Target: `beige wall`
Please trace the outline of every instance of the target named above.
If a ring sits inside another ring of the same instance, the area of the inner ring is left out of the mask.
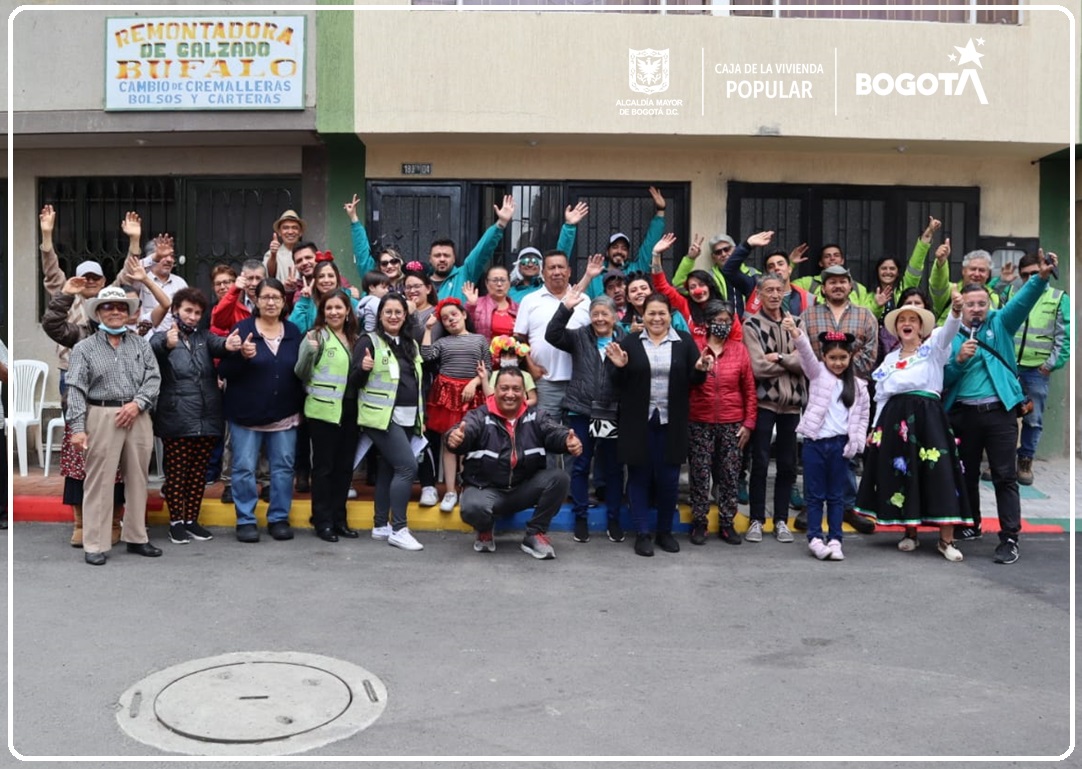
[[[1065,145],[1068,141],[1068,69],[1074,58],[1068,51],[1068,17],[1058,11],[1030,11],[1021,26],[769,19],[706,16],[576,13],[430,13],[360,12],[355,15],[356,65],[356,130],[359,135],[400,133],[582,135],[758,136],[850,137],[864,141],[944,140]],[[856,73],[961,72],[947,57],[971,38],[982,57],[979,76],[990,103],[981,105],[972,89],[957,97],[938,96],[856,96]],[[670,85],[666,91],[647,97],[632,91],[628,83],[628,49],[670,49]],[[727,80],[810,81],[812,97],[808,99],[726,98]],[[616,102],[629,99],[679,100],[678,115],[658,117],[621,116]],[[784,62],[822,65],[822,75],[744,74],[744,68]],[[741,75],[716,74],[715,66],[740,65]]]
[[[268,168],[274,168],[276,173],[301,174],[301,149],[297,147],[267,147],[256,149],[230,148],[202,148],[197,152],[187,149],[142,149],[137,152],[117,150],[28,150],[15,152],[12,226],[13,246],[10,272],[14,289],[11,293],[12,322],[9,341],[17,357],[43,360],[52,365],[56,362],[55,345],[42,333],[40,321],[44,308],[38,305],[38,283],[37,178],[42,177],[117,175],[130,168],[133,158],[137,155],[139,175],[177,174],[184,175],[266,174]],[[57,400],[57,374],[51,370],[48,383],[47,399]]]
[[[402,162],[432,162],[433,176],[412,179],[458,178],[623,180],[634,179],[647,183],[668,181],[691,182],[691,228],[700,234],[724,230],[728,181],[759,182],[977,186],[981,188],[981,235],[1036,235],[1038,230],[1038,197],[1039,167],[1024,159],[1005,157],[973,157],[960,155],[866,154],[828,152],[726,152],[695,149],[691,151],[587,147],[520,147],[434,144],[421,147],[410,145],[369,145],[367,152],[368,179],[401,179]]]

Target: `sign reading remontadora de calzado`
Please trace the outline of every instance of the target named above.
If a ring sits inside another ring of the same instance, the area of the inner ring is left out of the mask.
[[[106,71],[105,110],[274,110],[304,109],[305,16],[215,16],[211,17],[167,17],[109,18],[106,27]]]

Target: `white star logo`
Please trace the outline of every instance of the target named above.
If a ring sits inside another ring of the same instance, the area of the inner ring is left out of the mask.
[[[986,41],[982,38],[977,38],[977,42],[976,40],[978,46],[983,46],[985,42]]]
[[[973,39],[970,38],[965,47],[954,46],[960,55],[957,63],[960,66],[972,62],[978,67],[984,69],[979,59],[985,55],[977,52],[975,48]]]
[[[957,58],[956,54],[951,53],[953,54],[949,54],[948,58],[951,62],[955,62]]]

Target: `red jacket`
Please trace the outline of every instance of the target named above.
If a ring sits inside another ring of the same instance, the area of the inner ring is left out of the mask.
[[[721,356],[716,358],[714,367],[707,375],[703,384],[691,387],[689,421],[717,424],[739,423],[751,430],[755,430],[757,410],[756,386],[747,349],[743,343],[730,336],[724,343]],[[706,345],[705,337],[692,336],[701,351]]]
[[[211,315],[211,332],[219,336],[228,336],[234,326],[241,321],[251,317],[251,312],[244,303],[240,301],[240,290],[234,285],[226,295],[222,297],[212,310]]]
[[[684,317],[692,336],[701,350],[705,343],[707,332],[706,326],[695,323],[691,314],[689,300],[671,285],[664,273],[652,273],[652,279],[655,290],[668,298],[673,311],[678,312]],[[732,319],[732,328],[729,339],[739,341],[743,340],[741,320],[734,312]]]

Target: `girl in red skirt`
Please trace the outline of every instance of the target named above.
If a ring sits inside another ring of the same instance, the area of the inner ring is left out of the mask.
[[[465,310],[460,300],[452,297],[440,301],[426,323],[421,345],[421,354],[424,361],[438,366],[438,375],[430,390],[426,405],[427,429],[443,436],[459,423],[467,411],[484,403],[482,384],[485,378],[478,374],[478,363],[487,368],[489,358],[488,341],[484,336],[467,331]],[[451,512],[457,503],[456,482],[459,457],[447,449],[445,441],[441,439],[445,492],[440,508],[441,512]],[[446,335],[432,343],[432,330],[436,323],[442,323]]]

